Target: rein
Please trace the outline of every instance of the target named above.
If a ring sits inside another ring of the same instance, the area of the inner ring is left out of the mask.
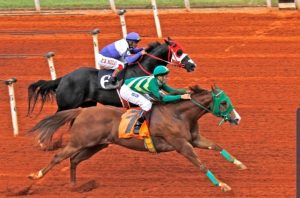
[[[151,75],[152,73],[148,71],[143,67],[139,61],[137,63],[139,67],[142,71],[148,75]]]
[[[213,114],[214,115],[215,115],[214,112],[207,108],[202,105],[192,98],[191,97],[191,102],[197,106],[208,112]],[[219,123],[219,126],[223,124],[225,121],[224,117]]]
[[[203,109],[203,110],[207,110],[206,111],[211,113],[213,112],[209,109],[205,107],[192,98],[191,97],[191,102],[195,104],[197,106]]]

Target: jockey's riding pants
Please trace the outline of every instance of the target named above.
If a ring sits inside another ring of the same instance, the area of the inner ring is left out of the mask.
[[[125,84],[123,84],[120,90],[120,96],[125,100],[126,100],[131,103],[135,104],[141,107],[144,111],[148,111],[150,110],[152,106],[152,102],[144,96],[141,94],[131,89]]]
[[[102,56],[104,55],[98,54],[98,64],[101,69],[110,69],[114,70],[118,68],[120,70],[124,69],[124,63],[120,61],[113,58]]]

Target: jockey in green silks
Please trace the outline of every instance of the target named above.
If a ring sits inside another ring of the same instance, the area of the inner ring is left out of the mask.
[[[122,86],[120,90],[120,94],[123,99],[131,103],[138,105],[142,110],[138,120],[136,124],[135,128],[139,128],[143,122],[144,118],[143,114],[151,109],[152,105],[151,99],[159,101],[168,102],[173,102],[178,101],[182,99],[186,100],[187,99],[191,99],[190,92],[192,91],[184,89],[176,89],[171,87],[166,84],[168,76],[169,70],[167,67],[160,65],[154,69],[153,75],[148,76],[136,77],[125,80],[125,82]],[[161,93],[160,90],[162,90],[168,93],[178,93],[175,95],[167,95]]]

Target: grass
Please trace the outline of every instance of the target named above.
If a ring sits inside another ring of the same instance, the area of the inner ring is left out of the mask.
[[[106,9],[110,8],[109,0],[40,0],[41,9]],[[191,8],[196,7],[216,7],[247,6],[262,6],[266,5],[266,0],[205,0],[190,0]],[[35,9],[34,0],[0,0],[0,9],[4,10],[19,9]],[[115,0],[115,4],[117,8],[151,8],[151,0]],[[156,0],[158,8],[169,7],[184,7],[184,0]],[[277,0],[272,0],[272,5],[277,5]]]

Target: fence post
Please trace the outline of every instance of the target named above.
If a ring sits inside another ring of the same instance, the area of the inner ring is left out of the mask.
[[[45,56],[47,59],[50,71],[52,81],[53,80],[57,79],[56,78],[56,74],[54,65],[53,60],[54,54],[55,56],[54,52],[48,52]]]
[[[112,11],[116,13],[116,8],[114,0],[109,0],[110,2],[110,4]]]
[[[191,11],[190,4],[189,0],[184,0],[185,7],[187,11]]]
[[[19,134],[18,121],[17,117],[16,104],[14,90],[13,83],[17,82],[17,80],[16,78],[13,78],[6,80],[5,83],[8,87],[9,92],[10,104],[11,114],[12,118],[13,130],[14,136],[17,136]]]
[[[295,0],[296,8],[296,9],[300,10],[300,0]]]
[[[120,21],[122,30],[123,38],[126,38],[127,34],[127,30],[126,26],[125,17],[126,10],[124,9],[122,9],[117,12],[117,13],[120,17]]]
[[[272,3],[271,0],[266,0],[267,6],[267,8],[271,8],[272,7]]]
[[[36,11],[40,12],[41,11],[40,4],[40,0],[34,0],[35,4],[35,7]]]
[[[95,66],[97,69],[101,69],[100,68],[98,64],[99,60],[98,61],[99,57],[98,59],[99,55],[98,57],[99,52],[98,39],[98,35],[100,32],[100,30],[99,29],[95,29],[91,32],[93,39],[94,54],[95,60]]]
[[[151,0],[151,2],[153,10],[154,17],[157,33],[157,34],[159,38],[162,38],[162,34],[161,30],[160,23],[158,16],[158,12],[157,7],[156,0]]]

